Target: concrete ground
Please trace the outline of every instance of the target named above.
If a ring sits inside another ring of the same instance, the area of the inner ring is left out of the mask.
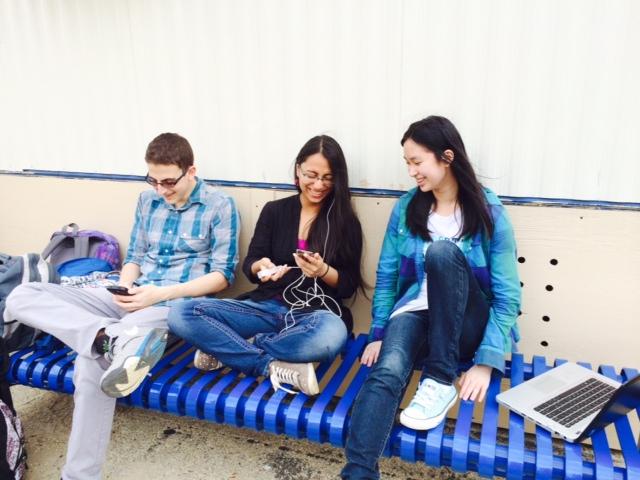
[[[130,480],[162,479],[183,480],[314,480],[337,479],[344,462],[343,450],[332,447],[290,438],[282,435],[275,435],[127,407],[118,406],[104,476],[104,480]],[[57,479],[64,461],[73,405],[72,396],[21,386],[14,386],[11,390],[26,432],[29,469],[26,480],[42,480]],[[434,469],[421,464],[411,464],[395,459],[382,459],[381,466],[383,478],[401,480],[434,479],[478,479],[474,474],[456,475],[449,468]]]

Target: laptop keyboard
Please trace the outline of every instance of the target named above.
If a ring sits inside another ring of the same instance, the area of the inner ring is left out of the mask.
[[[616,388],[601,381],[594,378],[590,378],[584,382],[541,404],[533,409],[566,427],[571,427],[580,421],[601,408],[615,392]]]

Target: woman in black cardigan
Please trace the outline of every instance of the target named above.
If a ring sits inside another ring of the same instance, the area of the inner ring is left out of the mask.
[[[333,138],[324,135],[312,138],[302,148],[296,159],[294,180],[299,194],[267,203],[261,212],[242,270],[259,287],[235,299],[200,299],[183,302],[172,309],[169,320],[171,330],[198,348],[194,362],[196,367],[207,370],[220,368],[223,364],[254,376],[270,376],[275,389],[286,383],[309,395],[316,395],[319,390],[312,362],[332,360],[342,348],[352,327],[352,316],[341,300],[351,297],[363,283],[361,273],[362,233],[360,223],[351,205],[346,162],[340,146]]]

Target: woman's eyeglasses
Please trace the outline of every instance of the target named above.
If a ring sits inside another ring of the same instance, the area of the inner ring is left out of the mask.
[[[328,187],[333,185],[333,178],[331,175],[327,175],[320,177],[317,173],[313,172],[306,172],[300,168],[300,172],[302,176],[306,178],[310,183],[314,183],[318,180],[324,185]]]
[[[178,182],[185,176],[187,172],[185,170],[180,176],[174,179],[167,179],[159,181],[151,177],[150,177],[148,173],[145,177],[145,182],[155,188],[159,186],[166,188],[171,188],[175,187]]]

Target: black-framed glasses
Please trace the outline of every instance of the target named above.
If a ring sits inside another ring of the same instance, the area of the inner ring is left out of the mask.
[[[145,177],[145,182],[155,188],[159,186],[166,188],[171,188],[175,187],[178,182],[186,175],[187,171],[184,171],[180,176],[174,179],[167,179],[159,181],[151,177],[150,177],[148,173]]]
[[[334,181],[332,175],[327,175],[320,177],[317,173],[313,172],[306,172],[300,167],[300,172],[302,176],[303,176],[312,183],[318,180],[324,185],[328,187],[332,185]]]

